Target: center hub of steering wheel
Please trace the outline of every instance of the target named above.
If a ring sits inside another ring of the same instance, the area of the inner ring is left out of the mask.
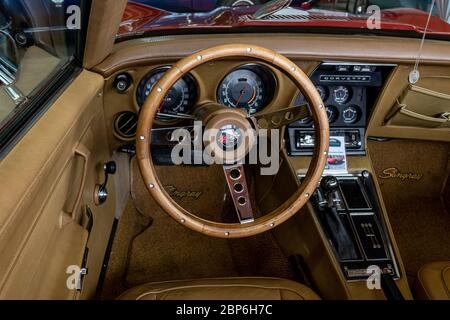
[[[236,150],[243,142],[244,135],[241,131],[237,126],[230,124],[232,125],[227,125],[219,129],[217,140],[218,144],[221,145],[224,151],[229,151]]]
[[[235,109],[222,109],[214,112],[204,119],[205,124],[204,141],[205,147],[217,164],[233,164],[242,161],[253,148],[256,142],[256,133],[247,117],[241,112]]]

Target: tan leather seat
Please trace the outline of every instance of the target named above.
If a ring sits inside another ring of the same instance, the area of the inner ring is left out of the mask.
[[[450,300],[450,262],[434,262],[426,265],[419,270],[418,275],[414,287],[415,295],[417,299],[430,300]]]
[[[120,300],[319,300],[320,298],[309,288],[301,284],[287,280],[272,278],[225,278],[223,279],[212,279],[181,281],[154,283],[143,285],[132,289],[126,292],[119,297]]]

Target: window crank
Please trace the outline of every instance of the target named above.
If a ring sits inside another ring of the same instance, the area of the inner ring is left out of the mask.
[[[110,162],[105,163],[103,169],[105,173],[105,179],[104,183],[100,185],[96,185],[94,196],[94,201],[97,206],[99,206],[105,203],[108,197],[108,193],[107,186],[109,175],[113,175],[115,174],[117,170],[117,166],[115,162],[114,161],[110,161]]]

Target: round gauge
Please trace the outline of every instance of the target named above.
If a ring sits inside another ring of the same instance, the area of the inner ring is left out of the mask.
[[[359,120],[361,116],[361,110],[359,107],[355,106],[350,106],[346,108],[345,108],[342,114],[344,122],[347,124],[353,124],[359,121]]]
[[[326,87],[320,86],[318,86],[316,87],[323,101],[326,101],[328,98],[328,89]]]
[[[348,87],[342,86],[338,86],[340,87],[336,87],[333,92],[333,98],[336,103],[340,104],[344,104],[349,101],[350,95],[350,91]]]
[[[337,107],[333,106],[327,106],[326,111],[327,111],[328,119],[330,124],[334,123],[339,117],[339,111]]]
[[[190,75],[186,75],[176,82],[174,86],[169,91],[165,98],[162,106],[159,113],[174,114],[187,114],[189,113],[197,98],[197,92],[195,82]],[[170,67],[162,67],[164,68],[159,68],[152,71],[143,78],[140,83],[137,90],[137,100],[139,107],[141,107],[157,82],[162,78],[164,74]],[[171,120],[172,118],[160,115],[156,117],[159,120]]]
[[[218,101],[223,105],[234,108],[245,108],[250,115],[257,113],[266,107],[273,97],[275,86],[275,80],[270,71],[266,70],[266,68],[259,65],[250,65],[239,68],[233,71],[226,76],[219,86],[218,91]]]

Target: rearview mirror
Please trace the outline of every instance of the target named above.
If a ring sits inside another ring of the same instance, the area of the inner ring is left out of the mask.
[[[272,0],[263,5],[257,12],[253,14],[252,18],[258,20],[275,13],[289,6],[292,2],[292,0]]]

